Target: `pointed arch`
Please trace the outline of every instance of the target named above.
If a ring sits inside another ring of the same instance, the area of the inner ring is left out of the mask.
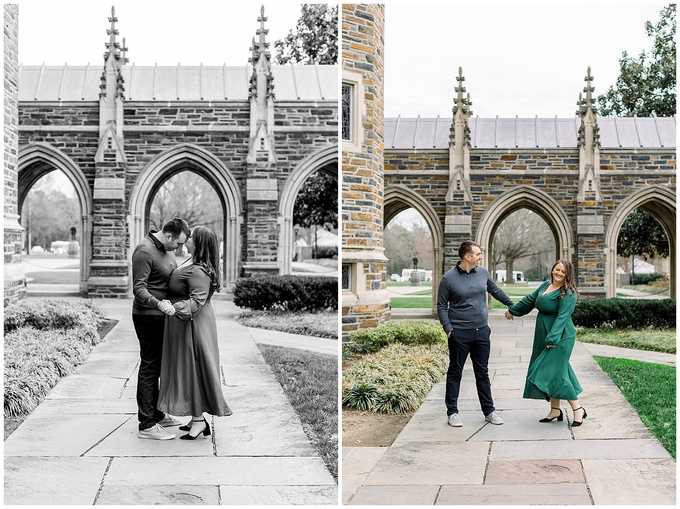
[[[326,147],[305,158],[291,173],[284,184],[279,205],[279,214],[278,221],[280,230],[278,254],[278,258],[281,262],[280,270],[282,274],[289,274],[292,269],[292,261],[294,237],[293,222],[293,216],[295,201],[306,180],[314,173],[318,171],[323,171],[338,179],[338,144],[333,144]]]
[[[148,203],[157,189],[159,183],[167,179],[172,174],[187,168],[198,173],[212,184],[222,202],[224,210],[225,223],[223,235],[224,241],[224,263],[223,272],[226,289],[232,290],[239,273],[240,229],[243,219],[241,196],[236,180],[230,170],[216,157],[207,150],[191,144],[179,144],[156,156],[142,171],[136,181],[130,196],[128,223],[130,234],[130,244],[132,248],[143,239],[146,233]],[[129,257],[131,262],[132,249],[129,249]]]
[[[56,147],[44,142],[34,142],[20,148],[18,158],[18,211],[20,212],[24,201],[30,189],[40,178],[54,170],[61,170],[66,176],[74,187],[81,214],[79,223],[81,235],[80,260],[79,291],[84,295],[87,291],[87,281],[89,277],[89,269],[91,257],[91,236],[93,207],[91,191],[84,174],[77,164],[67,155]]]
[[[606,266],[605,273],[605,286],[608,297],[616,297],[617,240],[620,230],[627,216],[635,209],[641,209],[653,215],[661,224],[667,236],[669,242],[670,280],[669,296],[675,299],[676,279],[676,271],[674,262],[676,254],[676,193],[669,188],[661,186],[651,186],[634,193],[620,203],[610,220],[605,233]]]
[[[482,265],[489,268],[492,257],[491,252],[491,242],[496,229],[503,219],[513,212],[522,208],[530,209],[539,215],[548,225],[552,231],[555,238],[556,248],[556,258],[571,260],[574,253],[574,238],[571,224],[567,215],[557,202],[547,194],[535,188],[527,186],[522,186],[506,192],[498,196],[484,212],[479,222],[475,241],[481,246],[484,256]]]
[[[384,197],[384,225],[388,224],[397,214],[409,208],[413,208],[421,214],[432,233],[433,245],[433,274],[432,297],[432,311],[435,316],[436,311],[438,284],[443,275],[444,239],[444,232],[440,218],[430,203],[415,191],[402,184],[386,185]]]

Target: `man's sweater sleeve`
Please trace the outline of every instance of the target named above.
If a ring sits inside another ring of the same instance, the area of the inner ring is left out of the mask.
[[[494,298],[502,303],[508,307],[513,305],[514,303],[496,284],[489,273],[487,281],[487,290]]]
[[[437,305],[439,320],[447,335],[452,329],[448,313],[449,293],[449,288],[448,283],[445,277],[442,277],[439,287]]]

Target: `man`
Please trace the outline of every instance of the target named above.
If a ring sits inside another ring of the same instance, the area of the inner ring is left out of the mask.
[[[488,271],[479,265],[482,259],[482,253],[479,245],[471,241],[464,241],[459,248],[460,262],[443,276],[439,288],[437,309],[440,321],[448,337],[448,342],[450,362],[447,374],[445,402],[447,408],[448,424],[455,427],[464,426],[458,414],[457,403],[464,364],[469,354],[473,364],[479,401],[487,422],[498,425],[504,422],[495,409],[491,393],[491,387],[488,371],[488,362],[490,354],[490,330],[488,323],[487,292],[507,306],[513,305],[513,301],[496,285]]]
[[[176,435],[166,431],[163,426],[176,426],[182,423],[157,409],[165,318],[165,314],[174,314],[174,308],[167,299],[168,291],[168,283],[171,273],[177,266],[174,251],[185,243],[190,236],[190,230],[186,221],[180,218],[173,218],[164,224],[161,233],[153,230],[136,246],[132,258],[133,286],[133,296],[132,319],[140,345],[140,364],[138,378],[137,396],[139,429],[138,438],[164,440],[173,439]]]

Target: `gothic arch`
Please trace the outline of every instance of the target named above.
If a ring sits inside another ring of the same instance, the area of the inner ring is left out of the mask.
[[[624,200],[617,208],[608,225],[605,235],[606,265],[605,274],[605,286],[608,297],[615,297],[616,293],[617,241],[620,229],[627,216],[635,209],[641,209],[653,215],[661,224],[667,236],[669,243],[670,275],[670,284],[669,293],[671,298],[675,298],[675,291],[676,273],[675,268],[676,238],[676,194],[667,187],[657,186],[652,186],[634,193]]]
[[[432,307],[432,313],[436,314],[438,284],[443,275],[442,271],[444,252],[444,232],[442,228],[441,221],[431,204],[414,191],[406,186],[399,184],[389,185],[385,188],[384,201],[384,225],[388,224],[397,214],[408,208],[413,208],[418,211],[425,220],[432,234],[433,244],[433,266]]]
[[[179,144],[158,155],[146,166],[137,179],[131,193],[130,200],[128,222],[130,233],[130,242],[129,257],[131,257],[134,246],[142,240],[146,234],[147,212],[150,199],[157,189],[159,182],[165,181],[172,174],[187,168],[197,172],[212,184],[223,203],[225,217],[223,278],[227,289],[232,289],[238,276],[238,264],[240,249],[240,227],[243,222],[241,196],[237,183],[229,169],[211,153],[206,150],[191,144]]]
[[[479,221],[476,238],[476,242],[481,246],[484,256],[482,265],[489,268],[491,259],[491,241],[497,227],[508,214],[525,207],[535,212],[544,219],[552,231],[556,241],[556,258],[562,258],[568,260],[572,260],[574,240],[572,229],[568,216],[556,201],[547,194],[537,189],[527,186],[522,186],[506,192],[497,197],[485,211]]]
[[[81,241],[80,250],[80,264],[79,291],[83,294],[87,292],[87,282],[89,275],[89,262],[91,258],[91,221],[93,206],[90,188],[84,175],[76,163],[60,150],[44,142],[34,142],[20,148],[18,160],[18,211],[20,212],[24,201],[30,189],[41,177],[54,170],[61,170],[67,177],[74,187],[76,192],[76,198],[80,206],[81,215],[80,224]]]
[[[293,222],[293,216],[295,201],[306,180],[317,171],[323,171],[337,179],[338,175],[337,157],[338,145],[330,145],[304,159],[291,173],[287,179],[282,190],[280,203],[278,220],[280,231],[278,254],[278,258],[281,262],[281,274],[291,274],[294,237]]]

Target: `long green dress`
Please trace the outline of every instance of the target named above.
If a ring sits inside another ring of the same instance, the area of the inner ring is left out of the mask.
[[[551,281],[547,281],[532,293],[508,309],[513,316],[523,316],[535,308],[539,311],[536,322],[532,354],[528,369],[523,397],[529,399],[554,399],[576,400],[582,389],[569,361],[576,337],[576,331],[571,318],[577,299],[576,295],[571,289],[562,297],[559,289],[544,294]],[[554,349],[546,349],[547,344],[555,345]]]

